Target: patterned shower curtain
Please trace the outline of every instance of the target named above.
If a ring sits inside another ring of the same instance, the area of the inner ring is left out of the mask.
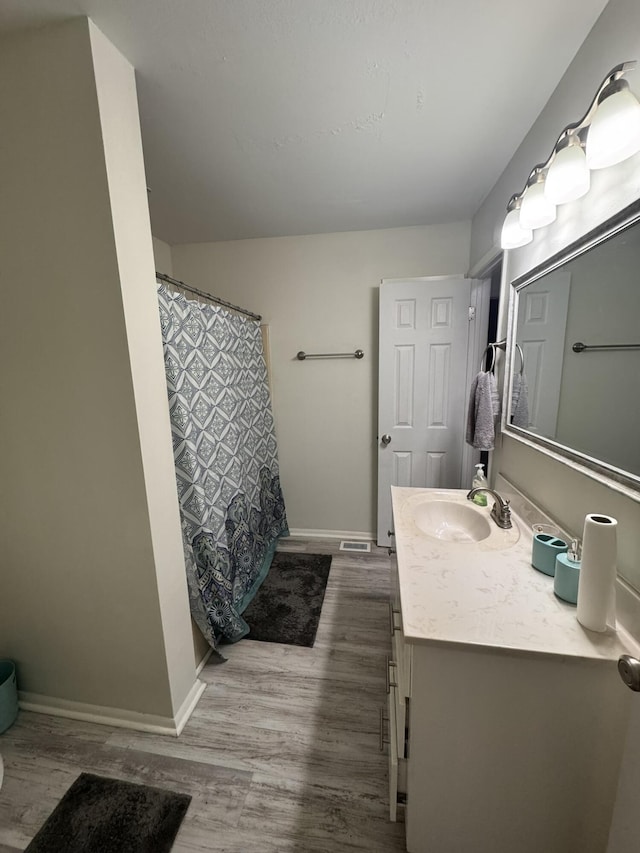
[[[159,284],[158,292],[177,483],[191,611],[196,623],[214,650],[221,640],[236,641],[249,632],[242,615],[268,572],[279,536],[288,535],[286,514],[278,476],[277,447],[259,323],[233,314],[220,306],[200,304]]]

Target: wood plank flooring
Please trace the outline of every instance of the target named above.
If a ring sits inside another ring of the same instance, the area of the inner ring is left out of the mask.
[[[228,853],[398,853],[405,850],[403,825],[388,822],[387,756],[379,752],[379,708],[385,704],[385,658],[390,652],[388,621],[389,566],[386,550],[373,547],[373,554],[340,553],[337,541],[283,540],[281,550],[332,554],[333,559],[316,642],[312,649],[246,640],[224,648],[227,663],[206,665],[200,677],[209,684],[180,738],[163,737],[22,712],[13,727],[0,737],[6,777],[0,795],[0,853],[22,851],[79,773],[86,771],[189,793],[194,797],[174,845],[174,853],[221,851]]]

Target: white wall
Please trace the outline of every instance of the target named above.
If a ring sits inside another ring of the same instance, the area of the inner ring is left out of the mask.
[[[153,236],[153,249],[155,264],[155,270],[158,272],[164,273],[171,276],[173,275],[173,268],[171,250],[171,248],[168,244]]]
[[[163,648],[155,653],[165,654],[173,714],[177,712],[194,684],[193,646],[168,406],[166,379],[155,282],[155,268],[147,196],[134,69],[91,22],[89,26],[111,208],[115,246],[118,263],[144,479],[159,608],[163,634]]]
[[[155,266],[155,270],[168,275],[173,276],[173,268],[171,251],[171,247],[166,243],[154,236],[153,239],[153,250]],[[192,620],[192,626],[195,662],[197,666],[206,658],[211,654],[211,648],[202,635],[196,624]]]
[[[502,174],[473,218],[471,241],[471,268],[487,255],[499,253],[501,227],[506,213],[506,205],[512,195],[522,190],[533,167],[547,159],[560,133],[567,124],[579,120],[587,110],[601,82],[613,67],[627,60],[640,59],[640,4],[635,0],[610,0],[551,97]],[[590,223],[611,207],[624,206],[623,197],[630,201],[638,197],[640,188],[637,178],[626,187],[621,186],[619,178],[627,173],[624,166],[619,170],[607,170],[609,177],[600,176],[608,185],[617,184],[616,197],[610,199],[605,191],[601,200],[591,199],[589,211],[580,203],[561,207],[565,220],[574,220],[571,227],[576,233],[587,231]],[[640,67],[626,77],[636,96],[640,93]],[[565,235],[563,229],[556,227],[548,237],[558,247],[564,245]]]
[[[171,246],[175,277],[261,314],[270,327],[274,407],[283,490],[291,530],[341,531],[371,535],[375,529],[376,483],[378,290],[380,279],[458,273],[465,273],[468,267],[469,222],[437,226]],[[298,361],[295,353],[352,352],[358,347],[365,351],[365,359]]]
[[[2,567],[0,575],[0,649],[17,661],[21,690],[63,703],[78,703],[171,719],[194,685],[195,676],[175,485],[170,489],[173,466],[155,299],[152,251],[132,68],[85,18],[62,25],[5,38],[0,49],[0,100],[3,104],[1,229],[3,290],[1,345],[4,453],[0,455]]]
[[[589,105],[600,83],[611,68],[623,61],[640,58],[640,5],[634,0],[611,0],[586,40],[545,108],[473,220],[471,245],[472,264],[496,249],[509,195],[521,190],[529,172],[535,164],[546,159],[564,125],[580,118]],[[612,515],[619,519],[619,571],[640,590],[640,503],[579,471],[505,436],[500,450],[494,454],[493,473],[500,472],[575,535],[581,534],[585,514],[594,511]],[[592,174],[592,186],[588,195],[577,202],[559,207],[557,221],[547,228],[535,232],[534,240],[529,246],[508,253],[504,267],[500,337],[506,334],[506,302],[510,281],[535,266],[633,201],[640,196],[640,154],[624,163]],[[635,95],[640,96],[640,69],[627,76]]]

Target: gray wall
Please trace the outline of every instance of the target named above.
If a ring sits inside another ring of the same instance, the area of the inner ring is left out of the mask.
[[[473,220],[471,243],[472,266],[489,255],[498,253],[499,234],[509,196],[521,190],[533,165],[546,159],[563,127],[581,117],[588,107],[600,83],[610,69],[621,62],[640,58],[640,4],[635,0],[611,0],[576,56],[545,108]],[[531,498],[576,535],[581,535],[585,513],[593,512],[609,513],[619,519],[619,572],[640,590],[640,506],[637,495],[624,494],[561,462],[506,436],[494,455],[493,473],[501,472]],[[592,174],[591,191],[582,199],[559,208],[556,223],[536,232],[530,245],[507,254],[504,267],[499,337],[506,334],[506,305],[510,280],[524,273],[590,230],[640,196],[640,154],[624,163]],[[640,97],[640,69],[627,76],[635,95]]]
[[[173,267],[171,253],[171,248],[168,244],[153,236],[153,248],[156,272],[164,273],[171,276],[173,273]]]
[[[506,210],[506,205],[511,195],[521,191],[533,167],[547,159],[560,133],[566,125],[581,118],[589,106],[599,85],[611,68],[626,60],[640,59],[640,4],[635,0],[610,0],[551,97],[513,157],[473,218],[471,240],[471,268],[489,255],[499,253],[500,233]],[[586,223],[593,218],[582,202],[562,207],[565,217],[575,220],[571,230],[582,231],[587,230]],[[637,97],[640,92],[640,67],[626,77]],[[565,241],[563,231],[557,228],[547,238],[551,245],[561,247]],[[589,206],[595,214],[602,203],[605,210],[610,206],[618,206],[614,199],[597,201],[590,197]],[[624,191],[619,189],[630,201],[638,197],[640,188],[637,181]],[[626,172],[623,166],[621,172],[617,169],[605,170],[613,174],[607,183],[615,183]]]
[[[176,277],[262,314],[270,329],[272,385],[283,490],[291,529],[334,531],[371,536],[375,530],[377,467],[378,292],[381,279],[462,273],[468,268],[469,222],[435,226],[172,246],[172,259]],[[301,362],[295,359],[296,352],[351,352],[358,348],[365,350],[364,360],[325,360]]]
[[[86,18],[5,39],[0,48],[0,100],[3,106],[0,225],[2,245],[3,312],[0,339],[2,368],[2,452],[0,456],[2,568],[0,575],[0,650],[18,663],[21,690],[45,698],[172,718],[194,686],[195,673],[153,272],[153,258],[133,69]]]

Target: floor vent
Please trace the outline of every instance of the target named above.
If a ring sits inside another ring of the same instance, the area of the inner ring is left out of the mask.
[[[363,541],[347,541],[343,540],[340,544],[340,551],[348,551],[364,553],[371,553],[371,543]]]

